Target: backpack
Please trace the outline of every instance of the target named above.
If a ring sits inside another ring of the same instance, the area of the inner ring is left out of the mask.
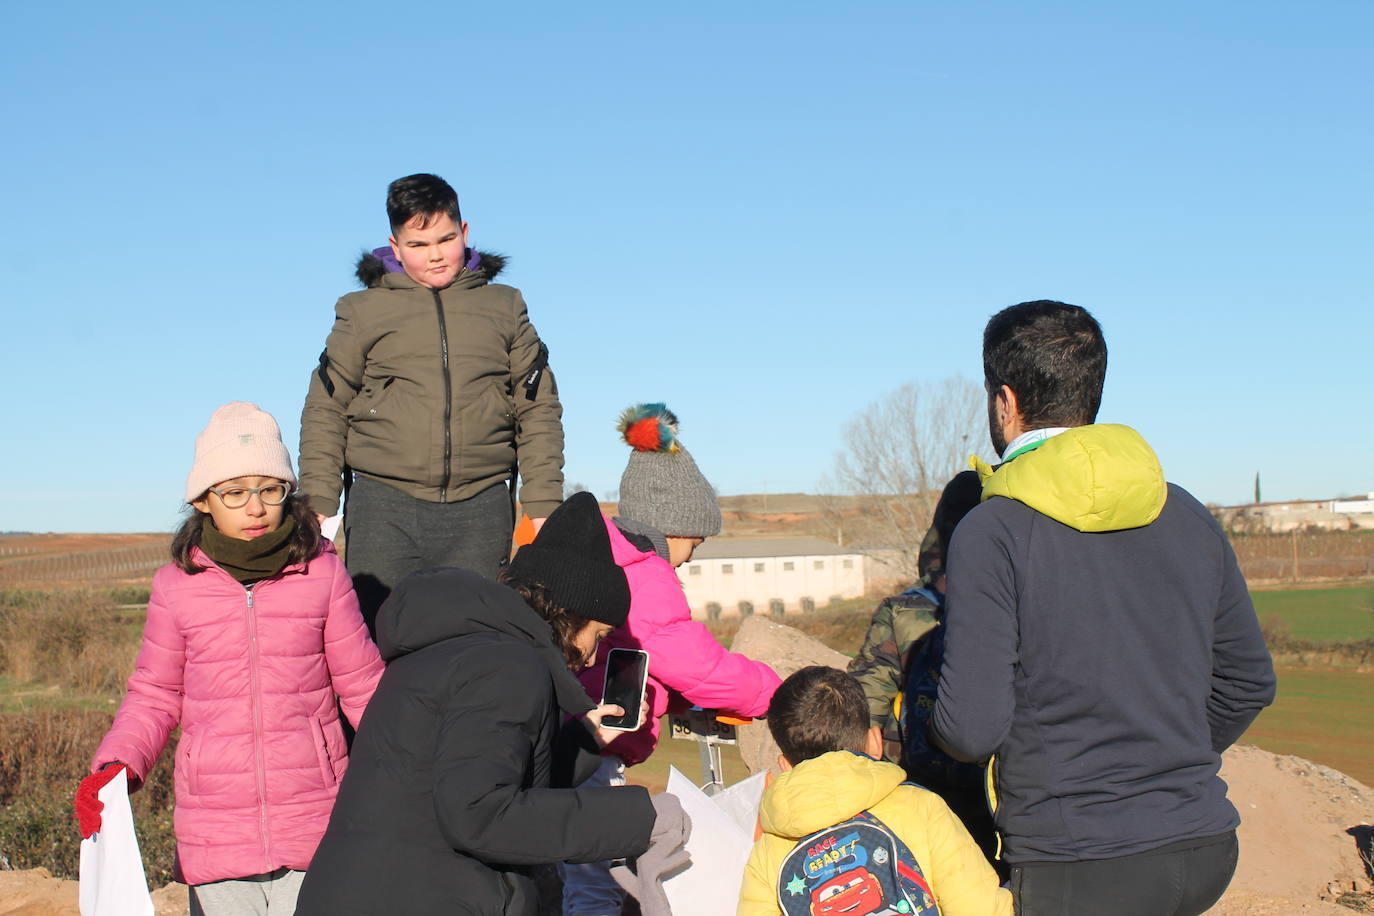
[[[939,912],[929,885],[909,848],[878,819],[866,811],[849,820],[801,839],[783,861],[779,874],[777,889],[779,907],[784,916],[886,916],[891,913],[903,916],[938,916]]]
[[[975,764],[958,761],[929,743],[927,736],[927,726],[935,705],[943,660],[945,628],[942,622],[938,624],[917,640],[910,649],[904,680],[904,694],[901,712],[902,750],[902,764],[910,780],[933,790],[948,788],[976,788],[984,785],[984,769]]]

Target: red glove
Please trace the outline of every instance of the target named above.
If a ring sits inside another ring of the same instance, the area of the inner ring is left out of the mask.
[[[98,792],[106,785],[122,770],[126,770],[127,766],[119,762],[106,763],[98,772],[85,777],[79,784],[74,803],[75,812],[83,839],[89,837],[101,829],[101,815],[104,805],[98,798]]]

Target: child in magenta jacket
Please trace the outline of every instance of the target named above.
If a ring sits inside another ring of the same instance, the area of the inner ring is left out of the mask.
[[[606,520],[614,560],[624,570],[632,598],[627,622],[604,639],[595,664],[584,671],[580,678],[593,700],[600,702],[607,652],[616,647],[642,649],[650,653],[646,692],[652,713],[640,729],[617,738],[603,749],[603,763],[591,782],[603,785],[624,785],[624,767],[641,763],[652,754],[659,737],[659,719],[670,706],[697,705],[750,717],[763,716],[781,680],[769,666],[723,648],[700,621],[694,621],[675,568],[689,561],[696,547],[722,529],[716,493],[677,438],[678,418],[662,404],[640,404],[625,411],[618,426],[624,439],[634,450],[620,482],[619,517]],[[564,913],[568,916],[603,916],[620,913],[621,893],[609,875],[607,863],[565,866]]]
[[[219,408],[199,438],[185,497],[194,510],[172,542],[173,562],[155,573],[141,647],[126,696],[77,793],[83,837],[99,829],[99,803],[93,796],[123,765],[133,786],[141,783],[157,761],[173,729],[182,727],[175,760],[177,871],[191,887],[192,914],[293,913],[298,885],[324,832],[348,758],[338,708],[356,726],[384,670],[378,651],[368,636],[348,574],[305,503],[292,495],[296,481],[275,420],[256,406],[237,401]]]

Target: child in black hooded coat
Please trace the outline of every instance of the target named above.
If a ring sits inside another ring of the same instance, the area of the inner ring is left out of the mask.
[[[436,569],[412,574],[400,582],[378,616],[378,643],[387,668],[357,734],[330,824],[301,889],[297,914],[535,914],[538,895],[524,868],[537,864],[639,856],[653,843],[683,844],[689,827],[675,797],[649,795],[643,788],[554,788],[579,782],[570,756],[555,751],[581,740],[587,765],[596,766],[596,746],[578,719],[559,729],[565,713],[595,724],[619,707],[593,707],[570,669],[595,654],[597,640],[625,620],[630,598],[623,574],[611,559],[609,541],[594,496],[581,492],[552,513],[536,540],[519,552],[499,584],[462,569]]]

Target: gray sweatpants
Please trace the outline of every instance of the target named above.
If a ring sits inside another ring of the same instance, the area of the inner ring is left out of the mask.
[[[192,886],[190,890],[190,916],[292,916],[295,910],[297,897],[305,872],[281,867],[274,872]]]
[[[351,484],[345,514],[345,559],[369,629],[375,637],[375,618],[379,608],[397,582],[410,572],[437,567],[462,567],[494,579],[509,556],[513,527],[510,493],[505,483],[495,485],[466,500],[444,503],[422,501],[382,482],[360,475]]]

